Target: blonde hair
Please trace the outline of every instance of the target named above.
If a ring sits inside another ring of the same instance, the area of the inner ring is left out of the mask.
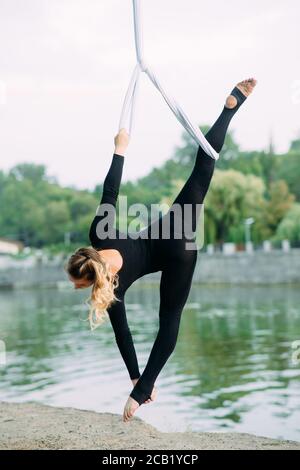
[[[66,266],[66,270],[74,279],[91,281],[93,284],[91,295],[87,302],[90,307],[88,318],[92,331],[108,319],[107,309],[114,302],[119,300],[115,295],[114,290],[119,286],[119,279],[118,274],[114,274],[110,272],[108,263],[103,258],[97,250],[91,247],[87,247],[83,248],[79,248],[70,258]]]

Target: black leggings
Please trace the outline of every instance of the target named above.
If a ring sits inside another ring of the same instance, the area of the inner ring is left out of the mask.
[[[141,405],[150,395],[156,379],[175,347],[177,339],[182,312],[190,291],[197,257],[197,250],[185,250],[187,239],[176,239],[172,236],[168,239],[151,240],[151,250],[158,263],[163,263],[160,288],[159,331],[151,351],[146,367],[130,395]],[[185,204],[197,205],[202,204],[209,187],[215,167],[215,160],[208,156],[201,147],[199,147],[193,169],[191,174],[173,203],[184,207]],[[235,108],[229,109],[224,106],[222,113],[206,135],[206,139],[219,154],[223,146],[227,130],[232,118],[246,98],[236,86],[231,92],[237,99],[238,103]],[[193,230],[196,226],[199,213],[198,209],[192,212]],[[148,227],[153,229],[157,222]]]

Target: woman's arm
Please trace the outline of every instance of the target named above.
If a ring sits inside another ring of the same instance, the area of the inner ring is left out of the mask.
[[[122,177],[124,161],[124,155],[129,142],[129,137],[124,128],[119,133],[115,138],[115,149],[109,169],[104,181],[103,186],[102,196],[95,216],[90,227],[89,234],[89,238],[92,246],[99,247],[99,241],[108,237],[110,233],[114,233],[113,227],[115,216],[115,209],[117,202]],[[108,210],[112,207],[114,211],[110,211],[110,215],[108,218]]]
[[[125,129],[121,129],[115,138],[115,148],[114,153],[110,167],[104,181],[103,186],[103,191],[101,200],[99,204],[107,203],[111,204],[115,207],[117,202],[122,176],[124,161],[124,155],[128,145],[129,141],[129,136],[126,132]]]
[[[122,177],[124,161],[124,157],[114,152],[112,159],[108,172],[104,180],[103,187],[102,196],[100,202],[100,206],[103,204],[110,204],[115,207],[116,207]],[[102,208],[98,207],[98,212]]]
[[[125,306],[124,297],[117,294],[117,297],[122,301],[115,303],[107,309],[110,319],[115,335],[116,342],[120,351],[122,357],[129,373],[129,375],[132,381],[140,377],[140,373],[135,349],[131,333],[128,325]]]

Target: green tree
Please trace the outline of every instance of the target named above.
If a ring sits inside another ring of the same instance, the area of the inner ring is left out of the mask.
[[[205,200],[204,207],[204,219],[205,239],[206,243],[222,243],[228,241],[243,241],[244,233],[244,219],[248,217],[254,217],[259,222],[263,219],[264,203],[263,197],[265,189],[263,181],[259,178],[252,175],[244,175],[234,170],[216,170],[213,179],[211,186]],[[175,196],[176,196],[184,184],[184,180],[177,180],[173,182],[173,190],[170,196],[162,198],[161,202],[171,205]]]
[[[269,194],[269,198],[265,206],[265,224],[268,230],[269,236],[273,236],[278,226],[291,207],[295,199],[295,198],[291,193],[290,195],[289,189],[285,181],[279,180],[271,184]]]
[[[291,142],[290,148],[290,152],[297,152],[299,155],[300,151],[300,137],[296,139]]]
[[[29,163],[22,163],[13,167],[10,171],[10,175],[15,177],[17,181],[28,180],[34,183],[38,183],[42,181],[47,181],[48,179],[45,165],[40,165]]]
[[[62,200],[60,201],[51,201],[44,209],[44,219],[43,226],[39,232],[42,236],[42,241],[46,244],[62,243],[64,240],[65,232],[70,230],[71,222],[71,217],[69,208],[66,202]]]
[[[300,177],[300,151],[296,149],[296,144],[295,147],[295,152],[294,150],[290,152],[286,155],[280,156],[280,163],[277,175],[278,179],[285,180],[288,186],[291,193],[295,195],[297,201],[300,201],[300,183],[299,185]]]
[[[286,214],[278,226],[275,237],[276,240],[282,240],[287,239],[294,243],[300,243],[300,203],[295,203]]]
[[[208,222],[209,233],[206,234],[207,242],[215,242],[222,243],[228,241],[240,242],[244,240],[244,220],[249,217],[254,217],[257,227],[261,222],[263,217],[265,184],[262,179],[252,175],[245,175],[234,170],[225,170],[227,171],[216,170],[211,187],[207,195],[205,203],[205,226]],[[212,233],[212,223],[215,227],[215,239],[210,239],[208,234]],[[257,230],[253,229],[256,240],[258,237]]]
[[[8,238],[22,241],[26,244],[34,244],[38,243],[37,229],[38,229],[42,221],[42,206],[34,196],[35,192],[35,186],[30,180],[16,181],[14,176],[9,175],[3,189],[1,197],[1,235]]]

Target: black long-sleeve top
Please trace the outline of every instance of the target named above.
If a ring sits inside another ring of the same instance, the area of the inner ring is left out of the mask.
[[[122,268],[118,271],[119,279],[119,285],[115,291],[116,295],[121,301],[112,304],[107,310],[115,333],[116,341],[130,375],[131,379],[140,378],[130,394],[140,405],[150,397],[156,378],[172,353],[175,347],[178,335],[181,315],[189,293],[197,257],[197,249],[196,244],[191,243],[190,232],[185,236],[177,238],[179,226],[184,221],[184,231],[190,220],[193,232],[197,224],[198,217],[196,208],[198,204],[202,204],[209,186],[214,170],[214,161],[199,147],[194,167],[191,174],[173,203],[172,208],[179,205],[183,211],[186,205],[193,208],[189,216],[175,215],[168,223],[169,218],[166,214],[158,218],[144,229],[138,232],[135,237],[129,236],[122,238],[122,233],[113,227],[112,220],[115,221],[115,211],[123,171],[124,157],[114,154],[108,173],[104,181],[102,198],[96,215],[91,225],[90,232],[90,240],[93,247],[99,250],[104,249],[115,249],[119,251],[123,259]],[[143,373],[140,375],[136,354],[130,330],[127,322],[124,297],[127,290],[134,281],[146,274],[162,270],[160,285],[159,330]],[[215,128],[211,136],[219,137],[219,127],[227,117],[225,110],[219,123]],[[103,234],[103,229],[109,210],[110,223],[105,238]],[[166,227],[170,228],[170,236],[165,236]],[[188,241],[189,248],[185,247]],[[161,223],[167,222],[166,226]]]
[[[176,225],[171,221],[170,228],[170,237],[152,236],[152,228],[155,234],[161,233],[161,222],[169,217],[160,217],[144,230],[140,231],[137,238],[127,237],[123,239],[118,235],[122,233],[116,230],[116,238],[113,230],[108,234],[108,238],[104,239],[97,232],[97,227],[104,217],[103,213],[95,216],[90,229],[90,240],[93,247],[97,249],[118,249],[123,259],[123,265],[118,272],[120,285],[114,292],[121,301],[113,304],[109,307],[108,311],[115,334],[117,343],[130,375],[131,379],[140,378],[130,394],[140,405],[150,397],[155,380],[174,349],[176,344],[181,315],[190,290],[197,257],[197,249],[186,248],[186,242],[191,241],[189,232],[187,237],[177,238],[178,220],[181,225],[183,219],[175,215]],[[159,330],[144,371],[140,376],[136,354],[126,316],[124,298],[126,291],[134,281],[148,273],[162,271],[160,286]],[[206,154],[203,149],[199,146],[193,171],[173,203],[171,208],[178,205],[182,208],[187,205],[192,206],[190,220],[195,231],[199,213],[197,209],[198,204],[202,205],[213,174],[215,161]],[[230,92],[238,100],[238,105],[232,109],[224,107],[220,115],[205,137],[217,152],[221,151],[230,121],[247,97],[236,87]],[[104,182],[102,197],[99,208],[101,212],[107,203],[115,209],[117,201],[123,171],[124,157],[114,154],[110,167]],[[188,220],[184,215],[184,226]]]
[[[120,237],[120,231],[115,228],[111,230],[112,224],[110,219],[110,228],[107,232],[107,238],[103,239],[99,238],[99,222],[101,223],[108,214],[105,210],[107,204],[115,210],[123,171],[124,157],[117,154],[113,154],[112,161],[103,185],[102,197],[95,217],[91,225],[89,235],[91,244],[96,250],[117,249],[120,253],[123,259],[123,263],[121,268],[118,272],[119,280],[119,285],[115,290],[115,294],[120,301],[112,304],[107,310],[115,334],[116,342],[129,373],[131,379],[141,378],[136,353],[126,315],[125,300],[124,298],[126,291],[135,280],[151,272],[155,272],[159,270],[155,257],[151,257],[151,240],[146,240],[141,238],[133,239],[129,237],[122,239]],[[143,384],[143,380],[139,380],[130,395],[141,404],[151,395],[152,389],[149,391],[148,384]],[[153,376],[157,376],[159,371],[153,369]],[[150,369],[152,369],[151,362]]]

